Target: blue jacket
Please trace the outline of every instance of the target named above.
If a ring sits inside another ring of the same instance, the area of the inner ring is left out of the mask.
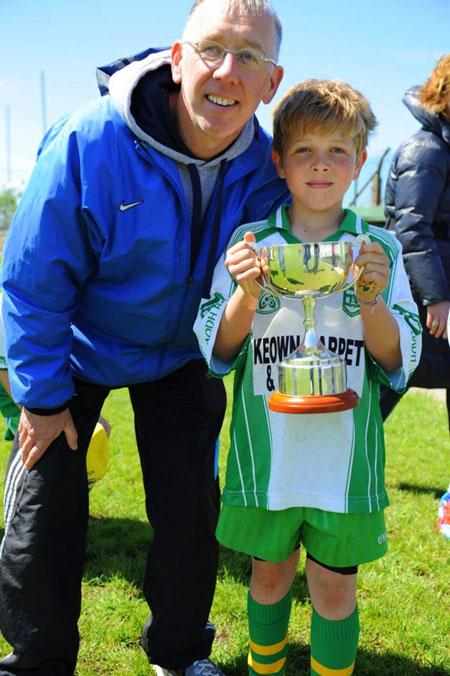
[[[213,207],[207,213],[194,268],[191,259],[191,222],[176,162],[137,137],[125,123],[108,96],[104,96],[55,124],[44,138],[34,170],[13,221],[5,245],[2,268],[3,306],[7,354],[14,400],[30,408],[53,409],[64,405],[73,394],[72,374],[91,382],[115,387],[159,379],[193,359],[202,358],[192,328],[205,285],[232,231],[240,224],[264,218],[287,198],[286,184],[278,179],[270,155],[270,137],[255,123],[255,135],[247,151],[224,165],[212,199]]]

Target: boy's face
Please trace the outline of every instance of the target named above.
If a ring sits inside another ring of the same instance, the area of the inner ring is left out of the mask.
[[[293,134],[287,141],[282,157],[274,150],[272,156],[280,177],[285,178],[292,197],[294,210],[297,206],[309,212],[330,212],[330,216],[341,210],[343,198],[352,181],[358,177],[367,155],[365,150],[358,154],[354,141],[337,130],[331,134],[308,133],[304,136]]]

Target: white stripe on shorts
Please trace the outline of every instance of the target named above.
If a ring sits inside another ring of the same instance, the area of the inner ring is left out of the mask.
[[[6,475],[4,495],[4,518],[5,524],[4,537],[0,549],[0,557],[2,552],[3,546],[12,515],[17,493],[18,485],[23,474],[26,470],[22,462],[21,451],[22,450],[18,449],[16,456],[12,462]]]

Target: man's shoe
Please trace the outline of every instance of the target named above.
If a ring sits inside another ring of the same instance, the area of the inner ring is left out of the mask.
[[[199,660],[195,662],[185,670],[185,676],[224,676],[223,672],[209,659],[205,659],[203,660]]]

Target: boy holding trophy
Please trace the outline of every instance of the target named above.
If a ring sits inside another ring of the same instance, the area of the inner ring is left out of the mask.
[[[342,207],[342,200],[353,179],[357,178],[366,157],[367,137],[377,123],[365,97],[343,82],[310,80],[293,87],[278,104],[274,116],[273,158],[280,177],[285,178],[293,199],[266,220],[239,227],[232,236],[228,250],[216,267],[210,298],[202,301],[195,327],[200,346],[212,373],[220,377],[235,369],[233,413],[226,480],[217,534],[220,543],[254,557],[247,605],[250,639],[249,674],[284,674],[292,582],[297,569],[301,543],[307,552],[306,575],[313,608],[311,628],[311,674],[338,674],[347,676],[353,673],[359,632],[356,586],[358,565],[379,558],[388,550],[383,509],[389,504],[384,482],[385,453],[383,427],[377,400],[380,383],[402,392],[420,357],[420,325],[403,266],[399,243],[391,233],[363,222],[355,213]],[[266,272],[260,248],[276,245],[300,246],[311,242],[311,259],[299,258],[301,266],[313,274],[328,265],[320,257],[320,242],[351,242],[356,245],[359,235],[367,235],[358,252],[354,268],[363,271],[353,287],[318,299],[316,311],[321,341],[329,351],[338,352],[345,361],[348,382],[359,398],[359,406],[338,412],[294,414],[273,411],[267,403],[276,386],[277,368],[300,343],[302,304],[291,298],[261,291]]]

